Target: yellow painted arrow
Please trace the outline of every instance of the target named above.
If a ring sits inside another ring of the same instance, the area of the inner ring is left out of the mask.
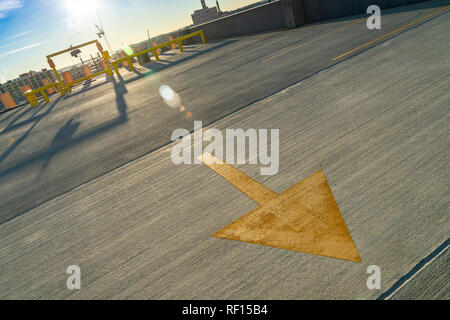
[[[259,205],[259,206],[214,234],[214,237],[246,242],[301,252],[359,262],[361,259],[331,191],[323,171],[319,171],[288,189],[280,194],[275,193],[238,170],[210,154],[206,153],[199,157],[200,160]]]

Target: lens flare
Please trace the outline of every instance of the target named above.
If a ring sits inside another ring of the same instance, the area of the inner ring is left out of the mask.
[[[122,49],[124,53],[128,56],[132,55],[133,53],[134,55],[134,50],[128,45],[123,45]]]
[[[178,108],[181,104],[181,99],[180,97],[173,89],[166,85],[162,85],[159,90],[160,95],[168,106],[172,108]]]
[[[162,85],[159,90],[161,97],[165,100],[173,100],[175,97],[175,93],[170,87],[166,85]]]

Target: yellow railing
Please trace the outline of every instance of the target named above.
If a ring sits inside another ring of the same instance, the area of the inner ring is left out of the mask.
[[[112,77],[113,73],[109,64],[111,57],[108,51],[104,50],[98,40],[94,40],[75,46],[71,46],[70,48],[48,55],[47,59],[50,66],[53,70],[58,81],[63,90],[63,92],[60,91],[63,96],[67,92],[65,91],[71,92],[71,86],[83,81],[88,80],[95,77],[100,75],[106,73]],[[98,50],[101,54],[105,63],[105,70],[104,70],[93,75],[88,75],[79,80],[73,81],[69,83],[65,83],[61,77],[52,59],[54,57],[74,50],[80,48],[91,45],[96,44]],[[35,90],[41,90],[41,88]]]
[[[71,87],[78,83],[94,78],[102,74],[106,73],[111,76],[113,75],[111,68],[109,64],[111,57],[108,51],[103,51],[97,39],[80,45],[63,50],[47,56],[48,61],[58,80],[58,82],[49,84],[37,89],[26,92],[24,95],[33,108],[38,102],[36,94],[40,92],[45,101],[49,102],[50,101],[46,91],[50,88],[56,87],[62,95],[65,95],[67,91],[71,92]],[[71,82],[65,83],[62,79],[54,64],[51,60],[51,58],[78,48],[96,43],[106,63],[106,69]],[[158,49],[171,45],[176,43],[180,51],[183,52],[183,48],[182,41],[197,36],[201,36],[202,43],[206,43],[203,30],[201,30],[196,32],[171,40],[167,42],[139,52],[125,57],[112,62],[111,63],[117,75],[119,75],[119,71],[117,67],[117,64],[127,60],[131,71],[134,70],[132,59],[138,56],[153,52],[156,59],[159,61]]]
[[[37,93],[41,93],[42,97],[48,102],[50,101],[46,91],[48,89],[55,87],[59,90],[60,94],[63,95],[65,94],[64,89],[59,82],[55,82],[34,90],[29,91],[24,93],[25,98],[29,101],[30,104],[33,108],[38,102],[38,100],[36,95]]]
[[[128,56],[124,57],[112,62],[113,68],[117,75],[119,75],[119,71],[117,65],[122,62],[127,61],[130,69],[132,72],[134,69],[134,65],[133,67],[132,59],[139,56],[153,52],[154,55],[157,61],[159,61],[158,49],[168,46],[175,43],[178,45],[180,52],[184,52],[183,51],[182,41],[196,36],[200,35],[202,43],[206,43],[204,35],[203,30],[201,30],[196,32],[174,39],[167,42],[141,51]]]

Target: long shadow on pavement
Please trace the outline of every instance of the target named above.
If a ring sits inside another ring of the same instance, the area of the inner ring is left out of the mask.
[[[32,131],[39,123],[45,116],[49,114],[60,100],[61,96],[54,101],[43,115],[33,119],[35,121],[34,122],[22,136],[18,139],[5,151],[0,155],[0,163],[6,159],[29,135]],[[39,109],[35,112],[35,113],[39,111]]]
[[[77,130],[80,125],[80,122],[74,122],[74,118],[69,119],[65,125],[58,130],[46,152],[46,157],[41,167],[40,172],[36,180],[39,180],[40,178],[45,172],[52,159],[56,154],[59,146],[64,145],[70,142],[71,137],[75,134]]]
[[[116,97],[117,108],[119,113],[117,118],[110,120],[76,136],[75,135],[80,123],[72,120],[64,124],[53,139],[50,147],[32,155],[20,162],[14,162],[11,166],[0,169],[0,177],[6,181],[7,176],[38,163],[42,163],[41,169],[37,180],[43,176],[53,157],[59,153],[90,140],[96,138],[109,132],[118,126],[128,122],[127,109],[127,105],[123,96],[127,92],[125,86],[121,83],[116,82],[114,86]],[[45,198],[38,199],[30,199],[31,203],[19,205],[16,210],[9,208],[12,204],[5,203],[6,208],[4,214],[0,215],[0,225],[25,213],[30,209],[30,205],[33,207],[49,200]],[[18,140],[7,150],[0,156],[0,161],[4,160],[31,132],[42,119],[44,117],[40,117],[36,121],[19,140]],[[75,186],[67,186],[67,189],[60,189],[52,194],[52,197],[63,194]],[[61,97],[59,97],[46,112],[47,115],[53,109]]]
[[[46,103],[42,101],[40,103],[33,108],[32,108],[28,106],[24,113],[23,113],[15,119],[6,125],[8,126],[5,127],[5,131],[16,129],[20,127],[36,121],[39,120],[47,115],[52,110],[49,110],[53,107],[53,103]],[[30,110],[34,110],[30,117],[21,121],[17,123],[16,123],[23,115],[28,114]],[[60,96],[54,101],[56,102],[60,100],[62,96]],[[47,105],[47,109],[46,111],[42,113],[42,112]]]

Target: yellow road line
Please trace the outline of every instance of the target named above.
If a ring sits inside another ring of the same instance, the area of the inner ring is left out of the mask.
[[[333,58],[332,61],[335,61],[362,49],[374,43],[392,35],[399,32],[420,22],[424,20],[442,12],[450,8],[450,5],[449,5],[426,16],[421,18],[421,19],[415,21],[395,30],[384,35],[376,39],[362,45],[337,57]]]
[[[275,36],[280,33],[287,32],[285,30],[279,31],[278,31],[258,36],[259,37],[253,36],[256,38],[250,40],[254,40],[251,44],[253,47],[253,44],[265,38],[267,38],[271,36]],[[245,53],[235,56],[223,61],[223,63],[227,63],[233,61],[249,54],[246,51]],[[266,43],[261,46],[267,45],[267,43]]]
[[[267,33],[261,35],[255,36],[257,40],[260,40],[274,35],[278,35],[277,34],[286,32],[287,31],[283,29],[283,30],[267,32]]]
[[[224,65],[225,64],[238,59],[244,56],[248,55],[248,52],[245,52],[245,53],[238,55],[223,61]]]
[[[321,39],[327,36],[337,32],[351,25],[351,24],[355,24],[362,21],[363,20],[365,20],[365,18],[363,19],[359,19],[355,21],[351,21],[350,23],[347,23],[343,26],[334,30],[324,34],[316,38],[309,40],[298,45],[294,47],[288,49],[266,59],[262,60],[263,63],[268,62],[283,55],[293,51],[305,45],[307,45],[313,42]]]

